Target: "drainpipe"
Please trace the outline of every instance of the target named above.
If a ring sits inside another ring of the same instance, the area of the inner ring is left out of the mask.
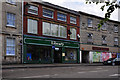
[[[80,46],[81,44],[81,31],[82,21],[82,17],[79,11],[80,17]],[[82,56],[81,45],[80,48],[80,63],[82,63]]]
[[[24,59],[23,55],[24,51],[23,52],[24,48],[24,46],[23,43],[24,43],[23,40],[24,42],[23,37],[23,17],[24,11],[23,13],[24,9],[24,1],[22,0],[22,49],[21,60],[22,64],[23,62],[23,57]]]

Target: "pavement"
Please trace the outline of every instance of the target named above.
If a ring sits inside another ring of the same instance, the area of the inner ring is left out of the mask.
[[[12,64],[6,65],[2,65],[2,69],[12,69],[25,68],[46,68],[59,67],[68,67],[81,66],[103,66],[103,64],[101,63],[90,63],[92,64],[88,63],[81,63],[79,64]]]

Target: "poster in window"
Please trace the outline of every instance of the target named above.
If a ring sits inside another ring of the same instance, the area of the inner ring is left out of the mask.
[[[107,52],[103,52],[102,54],[102,58],[104,62],[105,61],[108,60],[111,56],[111,54]]]
[[[31,53],[27,53],[27,60],[32,60],[32,56]]]
[[[101,53],[99,52],[93,52],[93,62],[100,62],[101,60],[100,61],[101,55]]]

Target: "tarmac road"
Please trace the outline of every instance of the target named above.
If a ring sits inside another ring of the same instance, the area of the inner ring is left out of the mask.
[[[24,79],[31,78],[118,78],[120,75],[119,73],[118,75],[119,68],[118,70],[118,66],[70,66],[72,67],[68,66],[70,67],[52,67],[48,68],[50,67],[44,68],[26,68],[10,69],[3,69],[2,72],[2,78],[5,79],[10,79],[15,78],[20,79],[20,78]]]

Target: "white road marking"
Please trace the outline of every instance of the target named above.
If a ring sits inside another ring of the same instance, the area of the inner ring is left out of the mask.
[[[99,72],[97,71],[88,71],[91,72]]]
[[[108,75],[111,76],[120,76],[120,74],[114,74],[112,75]]]
[[[55,74],[52,76],[57,76],[59,74]]]
[[[103,71],[109,71],[107,70],[100,70]]]
[[[38,75],[40,76],[35,76],[23,77],[18,77],[21,78],[38,78],[45,77],[49,77],[51,75]]]
[[[100,72],[104,71],[104,72],[109,70],[100,70],[98,71],[88,71],[91,72]]]
[[[84,72],[77,72],[80,73],[86,73]]]
[[[103,69],[101,68],[95,68],[98,69]]]

